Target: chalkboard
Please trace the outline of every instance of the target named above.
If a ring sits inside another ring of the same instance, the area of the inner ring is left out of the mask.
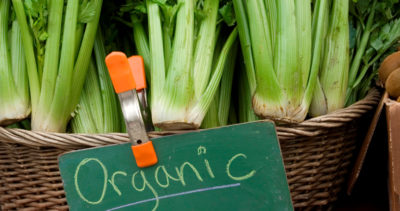
[[[152,139],[159,161],[157,165],[142,169],[137,167],[130,147],[130,143],[70,152],[59,157],[59,165],[68,204],[71,210],[201,210],[293,210],[291,199],[278,141],[274,124],[270,122],[254,122],[184,134]]]

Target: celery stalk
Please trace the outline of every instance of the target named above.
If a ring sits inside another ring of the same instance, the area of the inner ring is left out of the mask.
[[[215,28],[217,17],[218,5],[219,1],[211,0],[205,0],[204,5],[204,10],[208,12],[206,17],[201,23],[199,31],[199,37],[197,40],[193,61],[193,76],[196,80],[193,81],[194,88],[194,92],[197,99],[200,99],[208,83],[210,75],[213,55],[214,51],[213,51],[215,44],[214,40],[216,31]]]
[[[285,109],[284,113],[281,113],[284,119],[288,118],[290,119],[294,118],[298,111],[296,111],[302,99],[302,90],[303,86],[301,82],[303,70],[298,68],[299,61],[299,54],[303,56],[310,52],[307,52],[308,48],[301,49],[297,50],[299,46],[297,44],[299,34],[296,27],[296,20],[298,20],[295,15],[295,11],[304,8],[296,8],[293,0],[282,0],[277,2],[277,28],[276,26],[277,33],[274,56],[274,68],[276,72],[276,76],[282,92],[282,94],[286,97],[281,99],[279,107],[284,107]],[[265,116],[272,115],[269,113],[265,113],[261,112],[257,109],[255,109],[256,113]],[[281,109],[272,107],[275,112],[279,112]],[[309,45],[312,43],[305,40],[303,40],[304,43]],[[300,65],[299,67],[304,69],[304,65]],[[305,13],[310,12],[306,10]]]
[[[103,125],[103,130],[99,131],[100,133],[119,132],[121,129],[120,122],[121,124],[119,113],[121,109],[116,95],[110,78],[108,72],[104,59],[106,56],[106,52],[104,47],[104,43],[102,35],[100,32],[102,30],[98,30],[95,41],[94,46],[94,51],[98,73],[100,85],[102,100],[103,105],[102,108],[104,119],[102,123]]]
[[[308,11],[311,11],[311,5],[309,4],[309,0],[295,0],[296,8],[296,22],[297,40],[298,62],[297,66],[300,68],[302,77],[301,82],[303,86],[302,89],[305,90],[307,83],[310,70],[311,59],[312,55],[312,24],[310,24],[311,20],[311,13]]]
[[[14,80],[16,88],[15,90],[17,94],[21,101],[19,106],[24,107],[25,118],[31,111],[28,79],[26,65],[22,43],[22,37],[21,33],[20,28],[16,20],[12,21],[11,34],[11,46],[10,44],[11,52],[11,66]]]
[[[50,6],[49,11],[48,34],[49,34],[47,39],[46,44],[47,49],[45,53],[43,75],[41,86],[41,90],[39,102],[39,107],[42,109],[35,110],[35,113],[32,118],[41,117],[47,114],[50,109],[51,103],[52,102],[57,78],[60,52],[60,46],[62,23],[62,15],[64,5],[62,1],[54,1]]]
[[[146,79],[151,82],[150,65],[150,60],[151,56],[150,55],[149,42],[145,31],[142,22],[138,20],[138,19],[135,15],[131,15],[132,24],[133,28],[133,35],[136,47],[139,55],[143,57],[145,67],[146,75]]]
[[[217,92],[214,97],[204,118],[201,125],[201,128],[212,128],[220,126],[219,119],[218,120],[219,100],[219,92]]]
[[[195,125],[195,127],[199,127],[202,121],[216,92],[222,76],[223,70],[224,72],[225,65],[228,59],[229,53],[235,44],[236,39],[238,33],[236,27],[231,33],[228,38],[222,49],[221,53],[216,64],[216,66],[207,88],[206,89],[201,98],[194,107],[192,107],[188,115],[188,122]]]
[[[14,123],[27,117],[30,113],[29,96],[27,75],[25,62],[21,39],[21,34],[19,26],[16,21],[12,21],[10,32],[9,31],[10,2],[9,0],[0,1],[0,125],[6,125]]]
[[[79,101],[82,88],[84,84],[86,74],[90,61],[90,56],[91,56],[97,31],[102,3],[102,0],[92,0],[94,3],[94,13],[92,18],[86,25],[82,40],[74,67],[73,74],[74,84],[72,87],[72,91],[71,96],[72,102],[65,109],[66,111],[65,116],[67,116],[67,122],[71,116],[70,115],[73,111]]]
[[[251,42],[254,58],[256,81],[256,89],[253,98],[253,107],[256,114],[264,116],[271,116],[265,112],[274,114],[282,112],[279,108],[283,96],[282,91],[279,86],[279,82],[276,76],[273,62],[271,40],[265,8],[263,1],[259,0],[254,1],[249,1],[247,4],[247,12],[249,19],[249,26],[251,38]],[[267,106],[269,110],[263,110]]]
[[[310,116],[315,117],[327,114],[328,113],[328,109],[327,100],[324,91],[320,82],[319,78],[318,78],[314,92],[312,102],[310,106],[309,112]]]
[[[223,126],[228,124],[228,120],[230,108],[232,87],[234,71],[236,59],[238,45],[236,42],[229,53],[229,60],[226,62],[223,74],[221,80],[219,99],[219,103],[218,118],[220,126]]]
[[[104,130],[104,122],[102,105],[103,105],[101,93],[100,88],[99,79],[96,71],[96,67],[93,61],[90,64],[86,79],[79,104],[76,110],[76,114],[71,121],[71,128],[73,133],[102,133]]]
[[[62,44],[60,53],[60,57],[58,75],[56,82],[53,100],[51,103],[49,114],[41,114],[45,117],[39,116],[34,116],[32,120],[32,126],[33,130],[50,131],[65,131],[69,119],[66,115],[66,107],[65,98],[69,99],[71,95],[71,89],[73,72],[75,55],[74,53],[76,38],[77,20],[78,16],[79,4],[79,0],[72,0],[67,3],[65,18],[66,21],[63,29],[64,33],[62,39]]]
[[[252,107],[252,97],[250,89],[250,84],[248,81],[248,77],[246,76],[247,72],[245,71],[245,67],[243,63],[242,62],[240,71],[241,70],[239,74],[238,93],[238,118],[240,123],[247,122],[255,121],[259,119],[254,112],[253,108]]]
[[[121,132],[120,123],[121,123],[119,114],[120,110],[116,95],[115,95],[112,83],[109,77],[108,71],[106,67],[104,59],[106,55],[104,47],[102,35],[99,29],[94,44],[94,58],[90,64],[86,79],[79,104],[76,110],[76,113],[74,117],[71,121],[72,132],[77,133],[100,133]]]
[[[304,95],[302,106],[302,119],[304,119],[308,111],[312,101],[313,95],[318,79],[318,73],[320,68],[322,56],[321,57],[323,46],[323,42],[325,39],[326,28],[326,24],[328,20],[329,14],[329,1],[323,0],[317,0],[317,6],[314,10],[312,29],[312,38],[313,44],[311,66],[309,78],[307,84]]]
[[[228,61],[226,61],[221,80],[220,84],[211,103],[207,112],[201,125],[202,128],[211,128],[216,127],[223,126],[228,124],[228,120],[230,108],[231,98],[232,83],[235,65],[236,60],[237,48],[237,44],[234,44],[229,53],[228,57]]]
[[[161,96],[163,91],[155,91],[158,90],[163,90],[165,82],[166,71],[165,68],[165,63],[163,45],[163,40],[161,32],[161,23],[160,10],[159,5],[150,0],[146,0],[148,17],[149,35],[151,62],[150,68],[151,74],[151,98],[150,103],[152,112],[154,112],[153,109],[154,102],[156,102]]]
[[[341,1],[333,1],[332,11],[330,15],[330,19],[329,28],[326,41],[325,55],[320,74],[320,79],[322,91],[324,92],[324,98],[326,102],[317,104],[317,106],[327,106],[318,110],[326,111],[326,113],[320,113],[320,115],[332,112],[336,110],[344,107],[347,85],[349,70],[349,38],[348,7],[349,3],[348,0],[343,0]]]
[[[239,0],[233,0],[235,14],[237,17],[237,25],[239,33],[240,40],[242,53],[244,58],[248,80],[247,80],[250,87],[250,93],[251,97],[254,93],[256,88],[256,82],[255,69],[253,55],[251,46],[251,42],[249,25],[249,21],[247,17],[246,10],[244,6],[243,1]],[[274,0],[270,0],[268,1],[272,1]]]
[[[187,1],[181,0],[177,2],[181,4],[181,6],[177,15],[175,36],[174,39],[170,65],[168,68],[168,72],[165,85],[163,92],[159,94],[160,98],[151,103],[158,105],[157,108],[152,110],[153,123],[158,127],[163,127],[158,124],[161,122],[180,122],[185,125],[186,114],[185,110],[190,101],[190,97],[193,93],[192,87],[190,85],[190,73],[192,58],[193,45],[194,21],[194,0],[189,0]],[[152,94],[159,92],[162,90],[156,90],[152,89]]]
[[[27,67],[29,81],[29,85],[31,100],[32,116],[34,116],[38,106],[40,93],[40,87],[38,69],[34,51],[33,39],[31,35],[29,27],[27,23],[24,7],[22,0],[12,0],[13,6],[19,26],[20,26],[22,37],[22,41]]]

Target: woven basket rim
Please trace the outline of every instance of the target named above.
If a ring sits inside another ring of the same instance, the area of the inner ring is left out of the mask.
[[[127,133],[88,134],[57,133],[53,132],[47,132],[33,131],[21,129],[8,128],[0,127],[0,142],[16,144],[21,144],[33,147],[54,147],[64,149],[77,149],[87,147],[92,147],[129,142],[129,138]],[[330,128],[339,127],[360,117],[375,107],[379,101],[380,97],[380,91],[376,88],[372,88],[368,93],[366,97],[347,107],[328,114],[313,118],[307,119],[300,123],[296,123],[281,125],[277,125],[276,129],[280,140],[291,139],[300,136],[310,137],[318,135]],[[184,130],[182,131],[173,131],[149,132],[148,134],[150,138],[191,132],[200,130]]]

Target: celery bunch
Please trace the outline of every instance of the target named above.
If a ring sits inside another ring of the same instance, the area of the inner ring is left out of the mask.
[[[22,40],[20,28],[12,13],[10,0],[2,0],[0,3],[0,125],[6,125],[14,123],[27,117],[31,112],[26,65],[22,44]]]
[[[155,126],[164,129],[182,129],[199,128],[217,92],[226,64],[231,58],[229,58],[237,37],[237,30],[226,26],[235,24],[232,5],[228,2],[216,0],[178,0],[158,1],[148,0],[144,2],[129,1],[128,5],[132,6],[131,19],[134,31],[134,40],[139,53],[144,57],[148,80],[150,80],[150,102],[153,122]],[[221,42],[222,47],[219,56],[214,56],[217,42]]]
[[[329,1],[321,0],[315,0],[313,9],[309,0],[281,0],[277,1],[269,0],[255,0],[251,1],[233,0],[239,32],[243,56],[244,56],[252,104],[255,113],[260,117],[273,119],[278,121],[299,122],[304,120],[308,112],[311,102],[321,61],[322,45],[324,39],[323,32],[325,20],[329,14],[325,12]],[[312,13],[315,17],[313,22]]]
[[[101,10],[102,0],[70,0],[66,1],[60,0],[12,0],[17,19],[21,29],[23,44],[27,66],[32,107],[32,129],[43,131],[64,132],[74,110],[79,101],[86,74],[89,66],[96,32]]]

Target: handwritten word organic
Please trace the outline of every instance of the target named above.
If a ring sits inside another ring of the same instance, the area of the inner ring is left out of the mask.
[[[199,146],[197,149],[197,156],[204,156],[203,166],[195,165],[188,161],[183,161],[179,166],[167,167],[164,165],[157,165],[153,171],[151,171],[144,169],[138,169],[132,173],[121,170],[110,172],[107,170],[107,166],[99,159],[94,157],[82,159],[75,169],[74,182],[76,192],[83,201],[91,205],[97,205],[102,203],[106,196],[107,189],[110,189],[119,196],[123,195],[117,182],[122,180],[129,181],[133,191],[142,192],[150,190],[155,199],[154,211],[159,205],[159,196],[157,189],[162,188],[166,189],[172,185],[180,185],[184,187],[186,186],[188,182],[185,178],[190,171],[199,182],[203,183],[205,178],[210,179],[216,178],[216,175],[212,166],[212,162],[205,158],[206,157],[207,149],[203,146]],[[250,179],[256,174],[256,170],[252,169],[245,169],[240,175],[231,170],[240,167],[238,160],[244,161],[247,159],[247,155],[243,153],[232,154],[232,155],[226,162],[224,173],[230,180],[238,182]],[[99,184],[99,192],[96,199],[90,198],[84,194],[86,186],[86,182],[80,181],[82,177],[82,173],[80,173],[85,166],[89,165],[90,162],[92,169],[98,169],[96,172],[97,176],[104,176],[103,184]],[[202,173],[201,169],[205,169],[206,171]],[[93,168],[93,164],[95,164],[96,168]]]

